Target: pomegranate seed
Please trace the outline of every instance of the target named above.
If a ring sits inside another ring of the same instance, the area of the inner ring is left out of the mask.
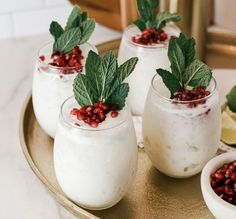
[[[77,114],[79,110],[77,108],[73,108],[70,113],[72,115],[77,115]]]
[[[235,161],[228,163],[226,163],[223,165],[213,173],[210,175],[211,181],[211,186],[215,193],[224,200],[234,205],[236,205],[236,167],[235,169],[236,159]]]
[[[46,56],[42,55],[40,57],[39,55],[39,59],[42,61],[45,61],[45,57]]]
[[[94,114],[99,114],[101,111],[99,107],[96,107],[93,111]]]
[[[118,112],[116,111],[112,111],[111,113],[111,117],[114,118],[118,116]]]
[[[81,72],[83,67],[81,61],[84,57],[83,58],[82,52],[79,47],[80,46],[76,46],[72,51],[71,53],[64,54],[60,52],[56,52],[52,53],[51,57],[52,61],[48,64],[55,66],[62,67],[74,67],[74,69],[70,70],[65,70],[61,73],[66,74],[68,74]]]
[[[83,116],[79,111],[77,114],[77,119],[79,120],[83,120]]]
[[[117,117],[119,113],[116,111],[110,109],[118,109],[118,105],[117,104],[113,104],[113,105],[108,107],[103,101],[100,101],[94,104],[95,105],[84,106],[79,109],[75,108],[71,110],[71,114],[76,116],[78,120],[82,120],[86,123],[90,125],[92,127],[96,127],[102,122],[106,119],[106,114],[110,112],[111,111],[111,116],[113,118]]]
[[[90,127],[91,126],[94,128],[98,127],[98,123],[94,121],[90,123]]]

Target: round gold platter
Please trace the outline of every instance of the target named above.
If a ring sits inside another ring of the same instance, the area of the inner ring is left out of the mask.
[[[175,179],[167,177],[156,170],[151,164],[143,149],[139,149],[139,156],[138,169],[135,181],[127,195],[115,206],[109,209],[100,211],[89,211],[80,207],[71,201],[61,190],[56,179],[53,163],[53,139],[46,135],[44,131],[40,127],[36,119],[33,111],[31,93],[25,101],[22,110],[20,121],[20,138],[22,149],[29,164],[33,171],[37,176],[50,191],[57,201],[69,211],[80,218],[89,218],[130,219],[128,218],[137,219],[154,219],[168,219],[207,219],[214,218],[205,205],[201,192],[200,185],[200,174],[187,179]],[[113,51],[117,55],[120,39],[102,44],[98,46],[99,53],[102,54],[109,50]]]

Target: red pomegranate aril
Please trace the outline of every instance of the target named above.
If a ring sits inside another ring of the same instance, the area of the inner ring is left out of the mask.
[[[230,184],[232,181],[231,179],[226,179],[225,184],[226,185]]]
[[[46,56],[42,55],[40,57],[39,55],[39,59],[42,61],[45,61],[45,57]]]
[[[102,122],[106,119],[106,114],[110,112],[111,110],[111,108],[118,109],[118,105],[114,104],[113,105],[108,107],[104,102],[100,101],[94,104],[95,105],[84,106],[79,109],[75,108],[71,110],[71,114],[74,115],[76,115],[78,120],[82,120],[86,123],[93,127],[96,127]],[[118,112],[116,111],[112,111],[110,115],[114,118],[118,116]]]
[[[80,46],[76,46],[72,51],[71,53],[64,54],[60,52],[54,52],[51,56],[52,62],[48,63],[51,65],[53,65],[59,67],[74,67],[74,69],[66,70],[63,72],[61,73],[66,74],[68,74],[81,72],[83,67],[81,61],[84,57],[83,58],[82,52],[79,47]]]
[[[77,114],[79,111],[77,108],[73,108],[70,113],[72,115],[77,115]]]
[[[233,172],[230,177],[232,180],[236,182],[236,172]]]
[[[93,111],[94,114],[99,114],[101,111],[99,107],[96,107]]]
[[[98,123],[94,121],[90,123],[90,127],[91,126],[94,128],[98,127]]]
[[[114,118],[118,116],[118,112],[116,111],[112,111],[111,113],[111,117]]]
[[[167,32],[166,34],[165,31],[161,29],[162,30],[157,31],[151,28],[147,28],[149,29],[144,30],[140,35],[131,37],[131,40],[135,43],[143,45],[151,45],[155,43],[160,43],[166,41],[168,38]]]
[[[210,175],[211,181],[210,183],[212,188],[215,192],[220,197],[224,200],[234,205],[236,205],[236,167],[235,169],[236,159],[235,161],[228,163],[226,163],[223,165],[213,173]]]
[[[83,120],[84,116],[79,112],[78,111],[77,115],[76,115],[78,120]]]
[[[103,121],[104,121],[106,117],[105,114],[101,113],[99,115],[100,120]]]
[[[217,184],[217,182],[213,180],[212,182],[211,180],[211,184],[212,188],[216,188]]]
[[[86,112],[90,112],[93,111],[94,107],[93,106],[89,106],[86,108]]]
[[[93,121],[96,121],[97,117],[97,115],[92,115],[91,118]]]
[[[223,180],[224,179],[224,175],[221,173],[215,173],[215,178],[219,180]]]

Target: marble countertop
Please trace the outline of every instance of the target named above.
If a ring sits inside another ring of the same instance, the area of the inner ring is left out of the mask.
[[[25,98],[30,91],[31,87],[35,57],[37,50],[41,45],[50,40],[49,35],[42,35],[26,38],[4,40],[0,41],[0,118],[0,172],[2,176],[0,180],[0,219],[75,219],[75,217],[68,212],[53,199],[49,192],[31,170],[23,155],[19,141],[18,132],[18,124],[21,107]],[[214,72],[222,94],[226,93],[232,86],[236,84],[236,70],[215,70]],[[121,33],[110,31],[101,27],[97,29],[91,40],[91,43],[98,44],[113,39],[121,37]]]

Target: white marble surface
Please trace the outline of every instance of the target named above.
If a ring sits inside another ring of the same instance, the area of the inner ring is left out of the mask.
[[[22,153],[18,137],[18,124],[19,116],[22,104],[31,87],[35,55],[37,50],[41,45],[49,40],[49,36],[34,36],[36,37],[0,41],[0,138],[1,142],[0,147],[0,171],[1,175],[0,180],[0,219],[74,219],[75,217],[62,208],[51,196],[49,192],[32,172]],[[232,86],[236,84],[236,70],[214,70],[219,85],[221,93],[226,93]],[[119,37],[120,33],[111,32],[99,27],[91,40],[92,43],[98,43]]]

